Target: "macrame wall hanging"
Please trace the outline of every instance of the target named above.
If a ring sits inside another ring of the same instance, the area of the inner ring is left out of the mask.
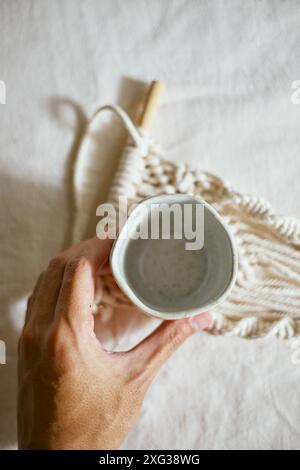
[[[148,105],[144,114],[142,125],[136,127],[126,113],[117,106],[104,106],[97,111],[88,126],[88,131],[93,125],[98,114],[108,110],[117,115],[127,130],[130,140],[124,149],[109,191],[108,202],[116,204],[120,195],[129,198],[129,204],[137,202],[146,197],[162,193],[184,193],[200,196],[215,207],[230,227],[237,246],[239,263],[237,281],[228,298],[211,312],[213,323],[210,333],[251,338],[266,336],[287,339],[300,334],[300,221],[294,218],[282,216],[275,213],[270,205],[259,197],[241,193],[215,175],[187,165],[170,161],[166,159],[161,149],[144,129],[156,96],[157,83],[154,83],[148,96]],[[97,172],[95,167],[88,165],[86,144],[83,140],[75,170],[74,188],[75,192],[76,214],[74,229],[74,242],[82,238],[87,220],[87,207],[91,201],[91,185],[97,184]],[[137,310],[116,285],[112,276],[109,274],[98,279],[97,297],[95,301],[95,311],[104,323],[110,320],[113,315]]]

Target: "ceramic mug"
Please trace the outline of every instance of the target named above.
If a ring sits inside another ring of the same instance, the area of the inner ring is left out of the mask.
[[[132,210],[113,245],[110,261],[113,274],[118,285],[136,306],[146,313],[161,319],[177,319],[195,315],[210,310],[226,298],[234,284],[237,273],[237,254],[233,238],[229,229],[214,208],[200,198],[181,194],[161,195],[148,198],[142,201]],[[161,218],[152,219],[150,214],[159,213],[161,207],[173,207],[182,208],[182,214],[185,215],[185,208],[190,205],[189,216],[195,231],[190,227],[186,228],[182,220],[176,227],[175,216],[171,216],[166,226],[170,235],[167,239],[163,231]],[[151,220],[154,227],[154,220],[159,222],[158,232],[151,239]],[[194,247],[190,237],[201,232],[202,237]],[[181,230],[182,237],[174,235]],[[143,231],[144,238],[136,236]]]

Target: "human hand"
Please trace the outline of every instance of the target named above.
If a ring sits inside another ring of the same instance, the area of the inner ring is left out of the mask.
[[[19,341],[19,358],[18,435],[20,448],[45,449],[115,449],[121,445],[139,414],[146,391],[158,371],[172,353],[192,334],[209,326],[211,318],[206,313],[190,319],[163,322],[161,326],[130,351],[114,353],[105,351],[95,336],[92,309],[95,285],[95,277],[101,266],[107,261],[111,245],[111,240],[99,240],[95,238],[83,242],[67,250],[52,260],[46,270],[40,276],[28,304],[24,328]]]

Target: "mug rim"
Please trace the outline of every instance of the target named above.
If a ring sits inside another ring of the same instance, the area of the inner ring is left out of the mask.
[[[216,209],[199,196],[178,193],[170,194],[161,193],[154,196],[147,197],[138,202],[134,208],[129,213],[126,221],[122,227],[113,243],[110,254],[110,264],[115,281],[119,287],[127,296],[136,307],[149,316],[164,320],[173,320],[196,316],[197,315],[211,310],[224,301],[232,289],[236,281],[238,268],[238,257],[236,245],[230,229]],[[201,307],[195,308],[191,308],[174,312],[161,312],[145,304],[138,298],[130,287],[124,276],[120,275],[115,265],[116,249],[121,234],[129,220],[140,204],[142,204],[149,200],[162,199],[160,198],[190,199],[202,203],[207,210],[214,216],[224,229],[229,239],[232,256],[232,270],[229,282],[225,289],[222,293],[216,300],[212,301]]]

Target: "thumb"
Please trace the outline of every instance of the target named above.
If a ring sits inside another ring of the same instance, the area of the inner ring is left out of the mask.
[[[211,326],[211,318],[208,312],[193,317],[174,321],[164,321],[153,333],[132,349],[126,354],[130,364],[130,368],[134,376],[142,378],[146,382],[151,381],[162,366],[167,360],[185,340],[195,333]]]

